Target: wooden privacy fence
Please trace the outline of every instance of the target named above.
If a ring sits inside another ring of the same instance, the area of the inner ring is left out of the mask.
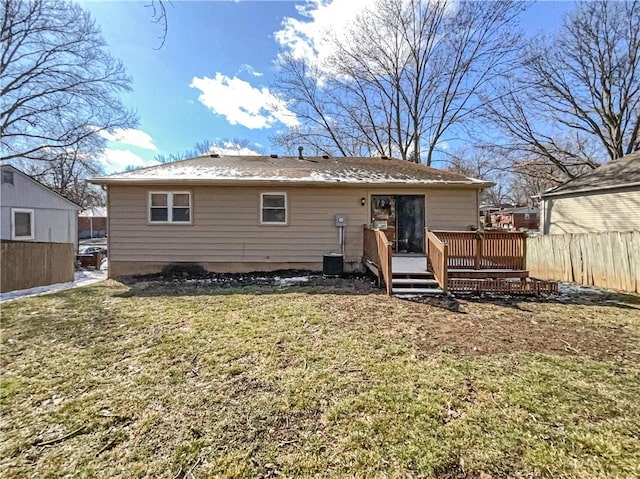
[[[527,265],[533,277],[579,283],[587,286],[591,285],[631,292],[640,292],[640,230],[630,232],[611,232],[580,234],[568,234],[537,236],[528,239],[527,256]]]
[[[363,257],[367,260],[374,264],[378,269],[386,287],[387,294],[392,295],[392,243],[388,241],[384,231],[370,229],[365,225],[364,230]]]
[[[448,268],[453,269],[501,269],[524,270],[526,265],[526,233],[516,232],[469,232],[447,231],[432,231],[440,241],[448,244]]]
[[[51,243],[16,241],[7,241],[3,240],[0,244],[0,292],[4,292],[64,282],[74,281],[74,262],[75,256],[74,245],[70,243]]]

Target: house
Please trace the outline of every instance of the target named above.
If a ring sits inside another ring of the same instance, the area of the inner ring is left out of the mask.
[[[0,292],[4,292],[57,283],[72,281],[74,277],[74,260],[77,243],[77,217],[80,207],[37,181],[15,167],[3,164],[0,168],[0,247]]]
[[[0,202],[0,239],[26,241],[56,243],[71,243],[77,246],[77,218],[80,207],[11,165],[1,165]]]
[[[394,159],[353,157],[348,158],[209,155],[93,179],[92,183],[107,187],[109,268],[110,277],[157,273],[170,264],[196,263],[212,272],[238,272],[298,269],[322,270],[324,256],[333,253],[343,254],[345,271],[361,270],[363,257],[364,225],[371,226],[384,231],[396,254],[425,254],[425,228],[463,231],[478,227],[479,191],[494,184],[413,163]]]
[[[505,208],[491,213],[491,226],[496,228],[510,230],[537,230],[539,227],[539,210],[537,207],[525,206],[518,206],[520,207]]]
[[[541,203],[542,233],[547,234],[579,233],[640,230],[640,150],[603,165],[562,185],[547,191],[541,195]]]
[[[99,238],[106,238],[108,233],[107,226],[107,213],[105,207],[93,207],[80,211],[78,218],[78,238],[81,240]]]
[[[504,208],[509,208],[513,206],[512,204],[481,204],[479,210],[479,215],[481,224],[485,227],[492,227],[491,220],[492,214]]]

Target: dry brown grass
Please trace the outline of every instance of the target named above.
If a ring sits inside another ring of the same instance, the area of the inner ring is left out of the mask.
[[[270,287],[230,289],[199,285],[107,282],[92,287],[8,303],[2,307],[2,433],[0,465],[3,477],[417,477],[472,478],[484,473],[497,477],[636,477],[640,475],[640,366],[640,309],[626,298],[579,299],[570,304],[538,300],[458,301],[451,300],[405,301],[373,293],[368,286],[346,284],[275,289]]]

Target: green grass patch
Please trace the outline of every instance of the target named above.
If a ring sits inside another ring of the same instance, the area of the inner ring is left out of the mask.
[[[39,477],[387,477],[492,478],[627,478],[640,476],[640,311],[621,302],[573,304],[539,301],[492,303],[460,301],[456,309],[389,298],[380,294],[357,294],[357,289],[314,288],[216,290],[203,288],[175,290],[146,284],[125,286],[111,281],[85,288],[7,303],[2,308],[0,404],[2,408],[0,471],[6,478]]]

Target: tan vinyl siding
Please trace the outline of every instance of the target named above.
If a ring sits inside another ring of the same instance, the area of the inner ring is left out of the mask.
[[[478,219],[477,190],[461,189],[456,190],[433,190],[428,193],[427,204],[427,228],[435,230],[469,230],[471,226],[478,227]]]
[[[640,230],[640,188],[634,187],[611,192],[596,192],[589,194],[578,194],[565,197],[552,197],[544,199],[541,220],[543,224],[543,233],[548,234],[581,233],[595,232]]]
[[[116,261],[217,262],[319,262],[325,253],[339,252],[338,229],[335,225],[335,214],[342,213],[348,216],[346,251],[347,261],[361,257],[362,237],[362,225],[367,222],[367,208],[360,205],[360,198],[366,194],[365,190],[349,189],[304,188],[212,187],[192,187],[193,225],[165,224],[149,224],[147,220],[147,189],[140,187],[113,187],[109,188],[110,198],[110,258]],[[288,195],[288,225],[260,225],[260,192],[286,191]]]
[[[135,262],[139,271],[157,269],[157,265],[178,262],[217,263],[274,264],[307,264],[314,269],[321,264],[323,254],[340,251],[339,232],[335,224],[335,214],[347,214],[346,241],[346,262],[357,263],[361,260],[363,239],[362,234],[363,225],[370,222],[370,197],[374,194],[426,194],[427,227],[443,229],[466,229],[477,221],[476,190],[431,190],[415,188],[396,189],[340,187],[263,187],[195,186],[188,189],[192,195],[192,224],[150,224],[148,220],[148,191],[153,190],[173,191],[168,187],[109,186],[109,260],[118,265],[119,274],[125,274],[127,262]],[[260,193],[287,192],[287,225],[260,225]],[[360,199],[364,197],[367,203],[362,207]],[[143,267],[142,263],[148,263],[149,267]],[[187,190],[177,186],[176,190]]]

